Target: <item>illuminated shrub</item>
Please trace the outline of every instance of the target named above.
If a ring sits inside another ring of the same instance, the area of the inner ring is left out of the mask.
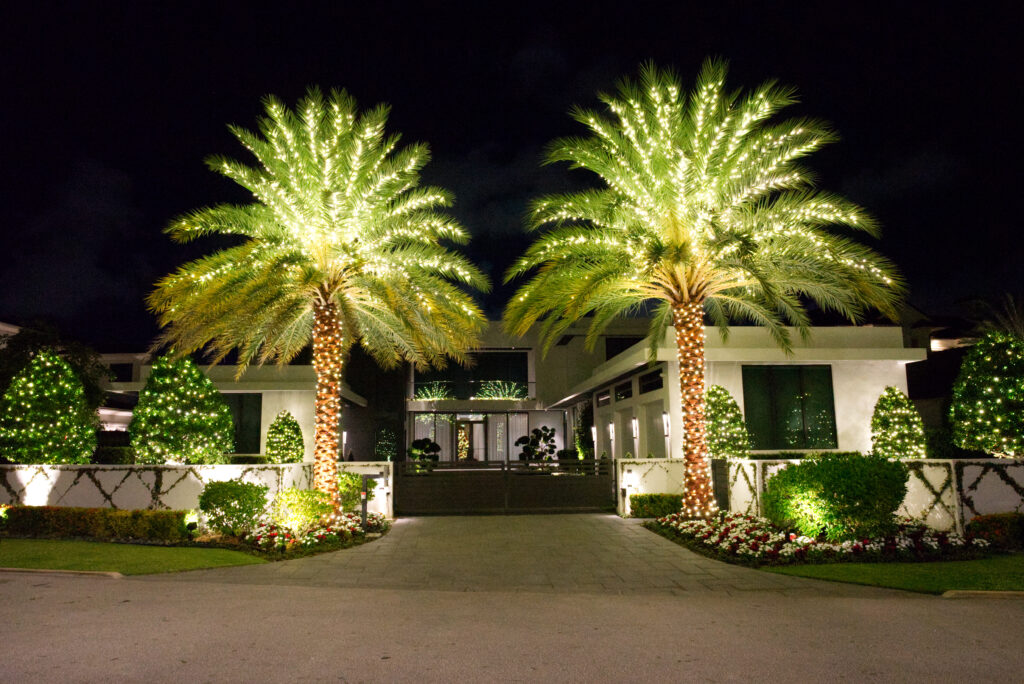
[[[319,525],[322,519],[334,511],[329,494],[316,490],[307,490],[294,488],[280,490],[275,497],[271,510],[271,518],[274,524],[288,530],[295,535],[301,535]]]
[[[199,508],[205,516],[206,526],[222,534],[241,536],[251,531],[262,521],[266,514],[268,486],[232,481],[208,482],[199,498]]]
[[[707,446],[711,458],[746,458],[749,454],[750,440],[741,411],[731,394],[723,386],[711,385],[706,392],[706,412]]]
[[[517,439],[514,445],[522,448],[519,459],[523,461],[544,460],[551,460],[557,449],[554,438],[556,433],[555,429],[545,426],[534,429],[528,434]]]
[[[1001,457],[1024,457],[1024,340],[1004,333],[989,332],[966,354],[954,386],[950,414],[954,442],[963,449],[978,450]]]
[[[886,458],[898,459],[926,457],[926,439],[920,414],[903,392],[897,388],[889,386],[883,392],[876,403],[871,421],[872,454]]]
[[[854,540],[885,535],[894,529],[895,513],[905,498],[909,471],[903,463],[876,456],[851,453],[827,454],[788,466],[768,480],[763,498],[764,514],[771,522],[783,528],[794,528],[812,538],[822,534],[830,541]]]
[[[165,356],[155,361],[128,426],[137,463],[145,464],[180,463],[201,464],[226,463],[226,454],[233,450],[234,428],[230,410],[213,384],[191,360],[187,358],[172,362]]]
[[[630,513],[633,518],[659,518],[679,512],[682,507],[682,494],[651,493],[649,494],[630,494]]]
[[[0,401],[0,455],[15,463],[52,464],[81,464],[88,463],[97,443],[98,418],[87,405],[82,385],[69,365],[57,355],[45,350],[37,353],[25,368],[14,377]]]
[[[361,510],[361,499],[360,494],[362,490],[362,476],[355,473],[339,472],[338,483],[339,494],[342,510],[347,511],[357,511]],[[373,500],[374,496],[374,490],[377,484],[376,480],[367,478],[367,501]]]
[[[978,516],[972,519],[965,527],[966,535],[986,540],[994,548],[1004,550],[1011,550],[1024,548],[1024,514],[1018,513],[1003,513]]]
[[[286,410],[279,413],[268,429],[266,443],[266,450],[267,462],[280,464],[302,462],[305,453],[303,436],[300,425],[291,413]]]

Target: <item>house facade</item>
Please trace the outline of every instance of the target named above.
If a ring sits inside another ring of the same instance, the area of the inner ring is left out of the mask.
[[[535,334],[513,339],[495,322],[488,328],[470,366],[423,372],[408,369],[403,381],[404,406],[385,415],[387,424],[398,426],[396,440],[406,449],[414,440],[428,438],[440,447],[440,461],[518,461],[522,449],[514,443],[537,428],[553,428],[555,449],[574,449],[581,441],[595,456],[669,458],[682,456],[682,419],[675,345],[671,330],[661,344],[654,364],[648,361],[645,319],[616,321],[589,350],[585,344],[586,325],[573,326],[544,354]],[[755,455],[805,451],[870,449],[870,418],[876,400],[887,385],[907,390],[906,364],[925,358],[926,350],[905,347],[901,328],[878,326],[816,327],[806,342],[795,335],[791,355],[778,348],[761,327],[733,327],[726,342],[715,328],[706,329],[707,384],[720,384],[730,392],[744,412]],[[309,365],[251,367],[239,379],[233,366],[216,366],[204,369],[231,406],[235,420],[237,453],[264,453],[268,426],[282,409],[298,419],[306,441],[306,460],[313,460],[315,374]],[[360,461],[382,458],[376,447],[382,416],[367,410],[368,400],[384,388],[378,381],[354,388],[344,386],[340,453]],[[131,394],[142,389],[149,371],[139,354],[108,359],[118,378],[111,390]],[[128,414],[116,417],[124,425]]]

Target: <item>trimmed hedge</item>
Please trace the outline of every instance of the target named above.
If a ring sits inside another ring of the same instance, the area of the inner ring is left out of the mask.
[[[631,516],[637,518],[660,518],[680,511],[682,507],[682,494],[654,493],[630,495],[630,508]]]
[[[909,472],[904,463],[873,456],[854,453],[826,453],[786,467],[768,481],[763,498],[765,516],[778,527],[798,529],[802,534],[813,538],[823,534],[830,541],[854,540],[882,536],[890,533],[895,527],[895,513],[905,497]]]
[[[207,483],[199,498],[199,508],[205,516],[207,525],[212,529],[222,534],[240,536],[253,530],[266,516],[268,486],[230,480]]]
[[[91,457],[91,463],[97,465],[130,465],[135,464],[135,454],[133,450],[130,446],[98,446]]]
[[[228,456],[228,462],[235,465],[252,464],[267,464],[271,462],[268,457],[264,455],[252,454],[232,454]]]
[[[975,537],[987,540],[994,549],[1011,550],[1024,548],[1024,514],[1018,513],[1003,513],[978,516],[972,519],[965,527],[965,532],[968,537]]]
[[[5,535],[21,537],[110,539],[161,542],[174,542],[188,539],[185,519],[188,511],[148,510],[122,510],[103,508],[54,507],[49,506],[12,506],[6,509],[5,523],[0,527]]]

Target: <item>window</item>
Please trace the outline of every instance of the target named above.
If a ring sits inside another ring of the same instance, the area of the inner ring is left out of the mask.
[[[596,402],[597,406],[605,406],[610,404],[611,399],[611,395],[609,390],[605,390],[598,393],[596,398]]]
[[[662,371],[660,369],[640,376],[639,381],[639,393],[642,394],[660,389],[663,387]]]
[[[608,360],[621,353],[644,339],[644,336],[622,336],[612,337],[610,336],[605,338],[605,360]]]
[[[435,398],[468,399],[477,393],[485,381],[500,381],[519,384],[528,393],[528,351],[487,351],[478,351],[473,355],[474,363],[469,368],[456,364],[450,364],[446,369],[414,373],[414,393],[424,397]]]
[[[615,386],[615,401],[621,401],[631,398],[633,396],[632,381],[630,380]]]
[[[831,449],[837,447],[831,367],[824,365],[768,366],[742,366],[742,375],[746,422],[754,450],[800,449]]]
[[[131,382],[133,379],[133,364],[129,363],[113,363],[108,366],[113,375],[113,382]]]
[[[223,398],[231,410],[235,433],[235,453],[244,454],[260,454],[262,394],[257,393],[223,393]]]

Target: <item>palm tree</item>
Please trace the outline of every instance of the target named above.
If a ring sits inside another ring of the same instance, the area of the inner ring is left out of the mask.
[[[505,320],[508,331],[522,335],[538,321],[546,351],[576,319],[592,317],[586,341],[592,345],[611,319],[654,308],[649,333],[651,360],[670,326],[674,329],[681,389],[686,468],[683,508],[688,516],[705,517],[715,511],[706,456],[704,360],[704,314],[727,336],[729,320],[741,319],[765,326],[778,345],[791,350],[790,326],[802,336],[809,335],[808,301],[856,322],[871,307],[895,319],[902,286],[892,264],[872,250],[829,228],[835,225],[877,236],[877,227],[864,211],[842,197],[812,188],[798,160],[836,138],[827,125],[808,119],[773,120],[778,111],[795,101],[794,90],[769,81],[746,95],[725,88],[726,64],[709,60],[704,64],[693,92],[687,98],[676,75],[649,64],[641,68],[639,82],[623,81],[616,95],[599,95],[607,111],[573,109],[572,116],[589,129],[589,136],[558,139],[547,148],[547,163],[565,162],[598,175],[601,188],[541,197],[532,204],[530,228],[550,227],[509,270],[505,280],[533,273],[506,308]]]
[[[442,367],[448,358],[463,363],[486,323],[482,313],[461,285],[487,289],[487,278],[465,258],[442,245],[442,241],[465,243],[466,231],[438,209],[451,203],[450,194],[435,187],[418,187],[420,170],[430,158],[426,144],[418,143],[398,148],[399,136],[384,134],[388,108],[382,104],[361,115],[347,92],[332,91],[327,98],[312,88],[293,112],[274,97],[266,98],[258,134],[233,125],[229,130],[256,159],[256,167],[216,156],[207,165],[252,193],[255,202],[243,205],[219,205],[194,211],[175,220],[166,231],[181,243],[208,234],[237,236],[238,244],[191,262],[159,282],[148,303],[165,328],[158,342],[181,355],[205,348],[215,363],[235,349],[240,375],[250,363],[288,362],[312,340],[316,387],[314,486],[336,498],[336,463],[344,363],[351,346],[358,341],[377,362],[388,368],[407,360],[417,367]]]

